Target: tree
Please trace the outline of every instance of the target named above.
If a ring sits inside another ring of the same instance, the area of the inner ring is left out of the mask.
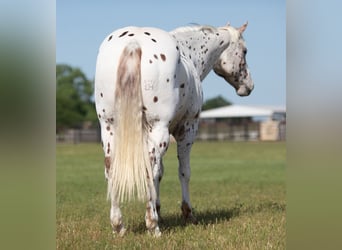
[[[84,121],[96,121],[96,114],[94,104],[92,100],[93,89],[93,85],[92,81],[88,80],[84,73],[78,68],[74,68],[68,65],[61,64],[56,66],[56,81],[57,85],[56,92],[56,123],[57,131],[60,131],[66,128],[77,128],[81,127]]]
[[[209,99],[205,101],[202,107],[202,110],[206,110],[220,107],[229,105],[233,104],[231,102],[226,100],[226,99],[219,95],[220,96],[218,96],[214,98]]]

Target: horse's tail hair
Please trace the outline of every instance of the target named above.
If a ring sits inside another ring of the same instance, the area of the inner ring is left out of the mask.
[[[151,165],[148,152],[147,125],[145,114],[143,111],[143,103],[141,85],[141,61],[142,51],[140,45],[136,42],[131,42],[124,49],[119,60],[116,83],[114,107],[114,152],[111,159],[111,168],[109,173],[107,199],[114,199],[118,201],[130,200],[136,196],[140,200],[145,200],[152,197],[148,195],[156,196],[153,186]]]

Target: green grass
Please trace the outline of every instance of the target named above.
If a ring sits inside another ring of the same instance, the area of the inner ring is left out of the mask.
[[[178,167],[176,155],[176,145],[171,145],[164,159],[165,170],[161,186],[161,210],[163,221],[160,225],[162,233],[161,238],[154,238],[146,233],[144,218],[145,210],[145,204],[137,202],[125,203],[121,205],[124,221],[128,229],[125,236],[121,238],[112,234],[109,219],[109,212],[110,204],[106,200],[106,185],[103,172],[103,156],[100,144],[57,145],[57,192],[56,197],[57,249],[285,249],[286,224],[285,179],[285,170],[286,148],[284,142],[269,143],[251,142],[196,142],[193,147],[191,158],[192,170],[190,185],[191,199],[195,215],[199,221],[199,225],[185,225],[182,220],[180,208],[181,200],[181,194],[177,171]]]

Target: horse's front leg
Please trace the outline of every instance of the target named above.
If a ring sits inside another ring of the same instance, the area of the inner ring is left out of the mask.
[[[162,178],[164,170],[164,168],[162,158],[160,158],[159,163],[159,165],[154,168],[157,171],[152,174],[154,174],[154,178],[153,180],[156,193],[156,208],[159,222],[162,222],[161,212],[160,211],[161,207],[160,196],[160,185]]]
[[[177,143],[177,149],[179,165],[178,172],[181,186],[182,194],[182,203],[181,208],[183,217],[186,222],[190,222],[196,224],[197,224],[197,221],[193,214],[192,208],[190,200],[189,188],[189,184],[191,172],[190,163],[190,156],[191,148],[195,138],[198,126],[197,120],[192,122],[186,122],[181,130],[185,134],[180,134],[176,137]]]

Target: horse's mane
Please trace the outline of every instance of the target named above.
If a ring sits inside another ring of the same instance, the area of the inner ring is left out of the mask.
[[[216,31],[217,29],[215,27],[208,25],[201,25],[192,23],[194,24],[190,24],[192,25],[177,28],[171,31],[170,30],[170,34],[175,35],[175,34],[186,33],[196,31],[206,31],[212,33]]]
[[[192,23],[188,26],[180,27],[173,30],[169,32],[172,35],[176,35],[189,33],[199,31],[207,32],[212,33],[216,32],[219,29],[215,27],[208,25],[201,25],[194,23]],[[241,38],[243,39],[242,35],[237,31],[237,29],[231,26],[226,26],[225,29],[230,31],[231,37],[233,41],[236,41]]]

